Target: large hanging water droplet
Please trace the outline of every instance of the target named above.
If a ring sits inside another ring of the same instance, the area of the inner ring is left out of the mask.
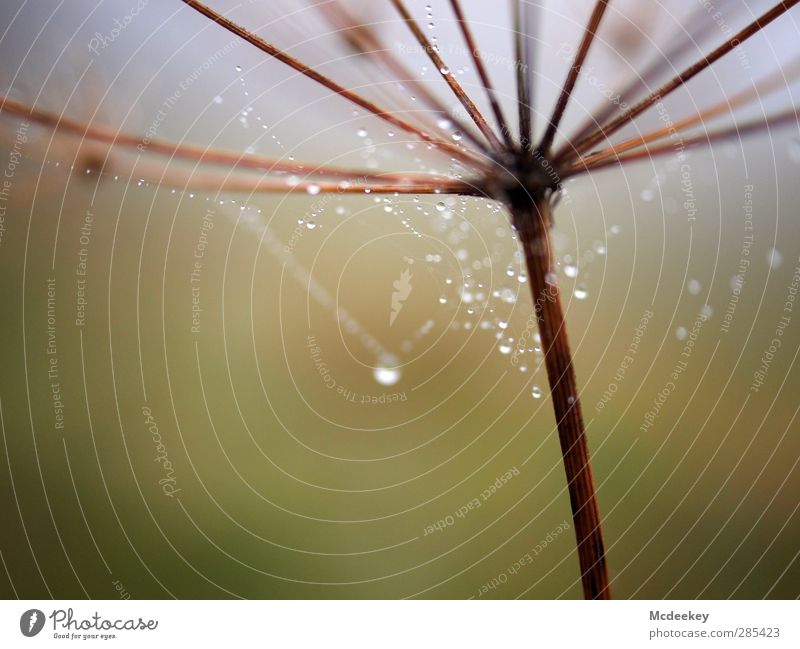
[[[394,385],[400,380],[402,375],[400,370],[397,366],[398,361],[395,357],[387,355],[382,357],[379,361],[377,366],[373,370],[373,376],[377,383],[384,386],[390,386]]]
[[[440,212],[444,212],[446,210],[446,206],[444,202],[438,202],[436,205],[436,210]]]
[[[776,270],[782,266],[783,260],[783,255],[776,248],[771,248],[767,254],[767,260],[771,270]]]

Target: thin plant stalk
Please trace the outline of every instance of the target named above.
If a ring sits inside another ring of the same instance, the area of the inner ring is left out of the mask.
[[[356,105],[398,128],[410,133],[464,161],[480,168],[485,166],[484,161],[463,149],[440,138],[433,136],[394,114],[393,112],[378,105],[336,82],[284,51],[197,0],[182,0],[186,5],[257,48],[266,54],[278,60],[305,76],[313,80]]]
[[[505,118],[490,77],[483,62],[480,52],[471,30],[462,10],[459,0],[451,0],[451,6],[454,13],[471,56],[486,93],[489,102],[505,144],[508,149],[513,147],[510,128]]]
[[[440,99],[415,77],[415,75],[381,39],[372,25],[360,22],[356,16],[348,10],[343,2],[339,1],[331,4],[319,4],[318,9],[324,17],[338,32],[342,39],[355,51],[371,59],[419,97],[429,110],[414,115],[417,119],[423,121],[433,116],[450,121],[459,131],[482,151],[487,151],[486,146],[477,134],[473,133],[473,128],[454,115]],[[427,125],[433,131],[435,125],[432,123]]]
[[[554,257],[550,237],[551,213],[550,198],[544,194],[525,197],[510,206],[514,223],[525,255],[529,278],[555,415],[573,518],[583,590],[586,599],[610,599],[611,595],[600,518],[576,379],[565,323],[558,285],[556,281]]]
[[[772,128],[793,123],[796,125],[800,124],[800,114],[794,107],[785,111],[768,117],[739,124],[723,129],[683,139],[676,143],[670,142],[650,146],[646,146],[642,149],[598,161],[591,164],[584,164],[583,159],[579,159],[564,169],[563,177],[568,178],[587,171],[593,171],[612,166],[622,165],[643,160],[648,160],[675,152],[679,149],[685,150],[726,140],[737,139]]]
[[[531,90],[528,84],[529,78],[525,71],[524,36],[522,21],[522,9],[520,5],[521,0],[512,0],[512,19],[514,34],[514,50],[516,61],[516,78],[520,147],[526,158],[530,156],[532,139],[531,98],[530,94]]]
[[[417,23],[413,18],[402,0],[390,0],[417,41],[426,53],[435,67],[481,132],[495,151],[499,152],[503,150],[503,146],[497,138],[483,115],[457,80],[444,61]]]
[[[597,0],[585,30],[579,47],[556,102],[552,117],[548,125],[539,147],[542,152],[547,154],[557,133],[560,122],[565,112],[579,75],[607,8],[609,0]]]
[[[290,161],[280,158],[249,154],[157,139],[151,139],[95,125],[91,125],[27,105],[0,94],[0,108],[4,111],[33,121],[62,133],[129,151],[234,168],[275,173],[285,172],[300,175],[323,176],[348,180],[373,181],[379,183],[393,182],[404,183],[420,182],[428,184],[435,179],[431,175],[413,174],[378,174],[370,170],[340,167]]]
[[[718,60],[740,46],[743,42],[762,30],[769,24],[797,4],[800,0],[786,0],[778,3],[710,53],[686,69],[634,106],[628,109],[609,123],[597,129],[594,133],[583,140],[573,145],[570,156],[583,153],[627,124],[675,90],[683,86],[694,77],[711,66]]]

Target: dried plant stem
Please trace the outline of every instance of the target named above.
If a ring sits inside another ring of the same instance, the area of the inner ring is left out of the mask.
[[[466,44],[469,50],[479,76],[486,92],[488,100],[507,148],[513,148],[513,142],[510,129],[505,119],[495,90],[485,66],[471,30],[462,10],[459,0],[451,0],[451,6],[457,20]]]
[[[417,80],[416,76],[391,49],[384,44],[372,25],[363,23],[339,0],[330,4],[315,5],[325,18],[339,33],[349,46],[362,55],[374,59],[377,64],[382,66],[425,103],[427,107],[441,119],[448,120],[482,151],[486,149],[484,141],[474,132],[472,128],[450,112],[443,102],[422,83]],[[423,119],[424,115],[414,115],[418,119]],[[428,128],[434,129],[433,125],[429,123]]]
[[[678,150],[685,150],[726,140],[736,139],[759,132],[763,130],[793,123],[800,124],[800,114],[795,107],[763,119],[755,120],[712,132],[702,134],[674,142],[669,142],[647,146],[643,149],[605,159],[589,164],[585,164],[582,157],[564,169],[563,178],[568,178],[583,172],[599,170],[606,167],[619,165],[653,158],[669,154],[673,154]]]
[[[248,30],[202,3],[195,0],[181,0],[187,5],[196,11],[262,51],[266,54],[278,60],[370,113],[397,127],[416,136],[461,160],[479,168],[485,168],[486,162],[454,144],[425,132],[395,114],[336,82]]]
[[[573,517],[584,595],[586,599],[611,599],[600,519],[585,432],[558,286],[552,279],[555,268],[549,234],[551,216],[548,196],[540,195],[511,206],[512,214],[525,255],[555,414]]]
[[[800,0],[785,0],[777,3],[774,7],[752,22],[713,51],[692,65],[637,104],[624,112],[608,124],[600,127],[594,133],[583,140],[575,144],[570,156],[583,153],[627,124],[649,108],[659,102],[666,96],[712,65],[718,60],[738,47],[746,40],[761,30],[800,1]]]
[[[402,0],[390,0],[414,36],[418,43],[424,50],[440,74],[476,125],[495,151],[503,151],[503,146],[489,126],[485,118],[455,77],[412,16]]]
[[[793,66],[794,70],[788,71],[784,67],[761,82],[743,90],[730,98],[726,98],[708,108],[665,127],[631,138],[613,146],[582,157],[580,163],[592,168],[597,163],[609,158],[614,158],[626,152],[681,133],[690,127],[701,124],[746,105],[762,99],[771,93],[779,89],[784,88],[797,77],[799,71],[796,58]]]
[[[219,174],[199,173],[181,174],[172,172],[168,174],[146,173],[138,175],[149,181],[188,191],[221,192],[256,194],[362,194],[389,194],[393,195],[450,194],[475,196],[483,193],[475,186],[459,181],[446,180],[412,183],[375,182],[363,183],[358,180],[335,182],[316,182],[302,181],[290,184],[283,180],[251,178]]]
[[[643,88],[653,86],[658,78],[665,75],[671,68],[673,61],[689,48],[701,46],[714,31],[707,28],[708,11],[706,5],[698,2],[698,5],[673,33],[666,48],[658,51],[658,56],[630,79],[615,101],[610,101],[604,97],[597,109],[592,110],[580,128],[556,150],[553,157],[559,159],[568,154],[573,144],[582,141],[610,119],[615,113],[621,110],[620,106],[626,106],[634,101],[636,93]],[[742,6],[729,0],[719,0],[716,5],[719,11],[727,10],[729,4],[734,12]],[[726,18],[731,19],[731,15],[726,12]]]
[[[429,174],[378,174],[373,170],[357,169],[291,161],[285,159],[242,153],[187,144],[181,144],[159,139],[151,139],[99,126],[91,125],[27,105],[0,94],[0,113],[13,114],[66,134],[123,149],[212,165],[221,165],[231,168],[261,171],[271,173],[290,173],[305,176],[318,176],[343,179],[352,181],[385,183],[390,181],[400,183],[420,182],[427,185],[438,178]]]
[[[565,111],[590,47],[595,38],[596,33],[608,5],[608,0],[597,0],[595,6],[585,29],[584,34],[571,67],[568,73],[558,98],[551,118],[541,142],[539,148],[544,154],[548,153],[557,132],[558,127]]]
[[[529,158],[532,153],[532,116],[531,89],[528,84],[529,78],[525,68],[525,56],[524,29],[522,23],[522,15],[521,0],[512,0],[512,21],[514,33],[514,49],[516,61],[516,80],[520,147],[525,157]]]

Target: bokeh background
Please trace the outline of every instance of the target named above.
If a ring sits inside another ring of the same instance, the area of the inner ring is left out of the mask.
[[[95,144],[1,113],[3,193],[0,238],[1,551],[0,592],[5,598],[401,598],[574,598],[581,592],[563,469],[518,246],[503,207],[492,201],[451,196],[279,195],[219,192],[196,186],[202,173],[237,179],[243,174]],[[554,236],[598,488],[615,596],[641,598],[795,598],[800,575],[798,373],[800,306],[785,308],[800,282],[798,224],[800,141],[796,124],[690,152],[682,165],[672,155],[570,181],[557,208]],[[435,171],[471,177],[466,169],[238,41],[179,2],[122,0],[80,3],[4,1],[0,13],[0,85],[4,95],[93,126],[216,148],[382,171]],[[592,75],[581,78],[560,141],[651,61],[669,56],[662,82],[768,8],[770,2],[685,2],[613,2],[588,61]],[[212,5],[345,84],[415,120],[431,120],[410,90],[348,47],[312,2],[217,2]],[[787,75],[777,91],[704,127],[711,129],[799,103],[793,77],[799,13],[792,11],[664,102],[666,114],[677,120],[782,69]],[[538,53],[534,71],[538,133],[571,61],[563,46],[577,43],[592,2],[544,3],[526,27]],[[508,116],[516,116],[511,20],[507,3],[463,2]],[[408,0],[410,8],[482,111],[490,112],[447,2]],[[387,3],[347,4],[455,112],[456,101]],[[392,323],[392,293],[404,272],[412,288]],[[689,343],[686,367],[659,405],[654,405]],[[657,127],[661,116],[653,110],[624,133]],[[452,125],[433,123],[457,142]]]

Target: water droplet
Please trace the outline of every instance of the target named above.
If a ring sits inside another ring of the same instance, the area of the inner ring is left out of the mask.
[[[319,194],[320,190],[320,186],[316,184],[309,184],[306,189],[307,193],[312,196],[315,195]]]
[[[397,366],[398,361],[395,357],[387,355],[380,359],[377,366],[373,370],[373,376],[377,383],[384,386],[391,386],[396,384],[400,379],[402,374],[400,370]]]
[[[675,334],[677,339],[681,341],[686,339],[688,334],[688,332],[686,328],[682,326],[678,326],[675,332]]]
[[[504,321],[499,321],[498,323],[498,327],[503,330],[505,330],[508,326],[508,322]]]
[[[235,68],[236,71],[238,72],[242,72],[242,67],[240,65],[236,65]]]
[[[440,73],[443,75],[448,75],[450,74],[450,70],[446,66],[441,68],[440,69]]]
[[[696,279],[690,279],[687,283],[687,289],[690,294],[694,295],[698,295],[702,289],[700,282]]]
[[[366,138],[368,134],[367,130],[363,128],[359,128],[356,133],[358,137],[362,138]]]
[[[578,273],[578,267],[572,264],[568,264],[564,266],[564,273],[567,277],[572,278],[577,277]]]
[[[444,202],[438,202],[436,205],[436,210],[440,212],[444,212],[446,210],[446,206]]]
[[[542,396],[542,391],[540,387],[538,386],[533,386],[531,391],[532,397],[536,399],[540,399]]]
[[[583,284],[579,284],[581,285],[576,286],[573,293],[576,299],[582,300],[588,298],[588,289]]]
[[[508,340],[504,340],[499,344],[498,349],[500,353],[506,355],[511,353],[513,347],[512,343],[509,338]]]
[[[461,141],[462,137],[462,134],[458,131],[454,131],[451,137],[455,141]]]
[[[438,301],[439,301],[440,304],[445,304],[447,303],[447,299],[446,296],[440,296]]]
[[[508,277],[512,277],[515,275],[515,271],[513,267],[510,265],[509,265],[506,270],[506,274]]]
[[[771,270],[776,270],[780,268],[783,262],[783,255],[776,248],[771,248],[767,254],[767,260]]]
[[[654,197],[654,193],[652,189],[646,188],[641,191],[640,196],[643,201],[648,202],[652,201]]]
[[[214,97],[213,102],[216,104],[222,104],[223,102],[223,98],[220,96],[218,95]]]
[[[317,226],[315,222],[311,220],[308,220],[306,223],[306,228],[310,230],[312,230],[316,228]]]

